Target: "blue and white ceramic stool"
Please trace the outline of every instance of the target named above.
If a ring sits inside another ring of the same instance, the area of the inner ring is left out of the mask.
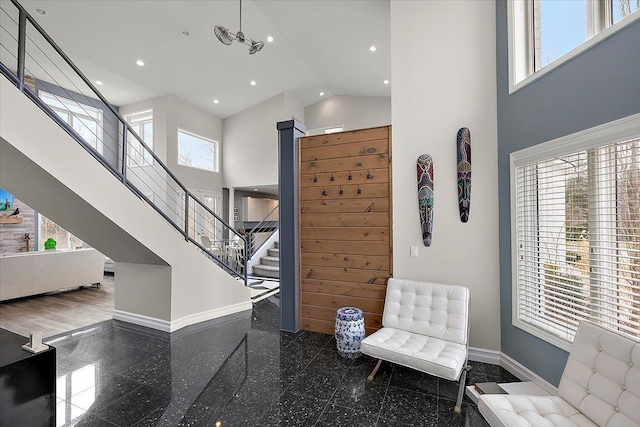
[[[364,316],[361,309],[353,307],[344,307],[337,310],[335,326],[335,336],[338,352],[341,356],[349,358],[357,358],[361,356],[360,345],[365,336]]]

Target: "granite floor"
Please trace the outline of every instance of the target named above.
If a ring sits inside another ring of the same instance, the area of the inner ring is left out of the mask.
[[[58,351],[57,384],[57,426],[125,427],[162,426],[488,426],[475,406],[465,397],[462,415],[453,412],[458,383],[443,380],[385,362],[373,382],[367,382],[366,378],[376,362],[368,357],[354,360],[343,359],[336,353],[334,337],[310,332],[290,333],[278,331],[278,301],[273,297],[256,304],[252,313],[237,315],[192,326],[170,334],[111,320],[106,321],[49,339]],[[468,383],[484,381],[518,381],[500,366],[472,362]]]

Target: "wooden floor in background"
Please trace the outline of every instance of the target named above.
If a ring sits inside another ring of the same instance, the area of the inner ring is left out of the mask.
[[[73,289],[66,291],[0,303],[0,327],[21,335],[28,337],[31,332],[41,332],[44,338],[107,320],[112,318],[114,306],[114,277],[108,274],[104,279],[100,288],[93,286]]]

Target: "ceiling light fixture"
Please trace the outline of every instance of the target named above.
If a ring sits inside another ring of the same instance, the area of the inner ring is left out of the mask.
[[[320,92],[319,95],[320,96],[324,96],[325,93],[324,92]]]
[[[94,83],[98,85],[103,85],[103,82],[99,80],[96,80]]]
[[[181,34],[186,37],[187,37],[191,34],[187,31],[183,31]]]
[[[257,85],[256,84],[256,81],[253,80],[249,83],[253,86]]]
[[[38,8],[34,10],[39,14],[46,17],[47,13],[44,9]]]
[[[214,33],[221,42],[226,45],[231,45],[234,40],[244,44],[250,47],[249,54],[254,54],[260,51],[264,46],[264,41],[255,41],[251,38],[249,43],[247,42],[244,34],[241,30],[242,30],[242,0],[240,0],[240,30],[234,35],[229,29],[219,25],[214,26]]]
[[[371,45],[369,49],[371,52],[375,52],[377,50],[376,46],[372,45],[372,47]]]
[[[213,102],[214,104],[218,104],[219,102],[219,100],[218,99],[214,99]]]
[[[143,61],[142,60],[138,60],[137,59],[136,64],[141,67],[145,65]]]
[[[385,80],[382,82],[386,85],[390,84],[389,83],[389,80]]]
[[[274,38],[272,36],[268,36],[267,38],[267,42],[269,42],[270,43],[274,41]]]

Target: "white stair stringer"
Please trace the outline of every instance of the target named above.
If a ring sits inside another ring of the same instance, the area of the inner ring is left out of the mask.
[[[137,319],[144,319],[147,325],[169,331],[215,317],[251,309],[250,292],[242,282],[233,278],[200,252],[160,215],[152,209],[98,162],[80,145],[4,77],[0,77],[0,186],[112,259],[116,262],[115,317],[135,323]]]

